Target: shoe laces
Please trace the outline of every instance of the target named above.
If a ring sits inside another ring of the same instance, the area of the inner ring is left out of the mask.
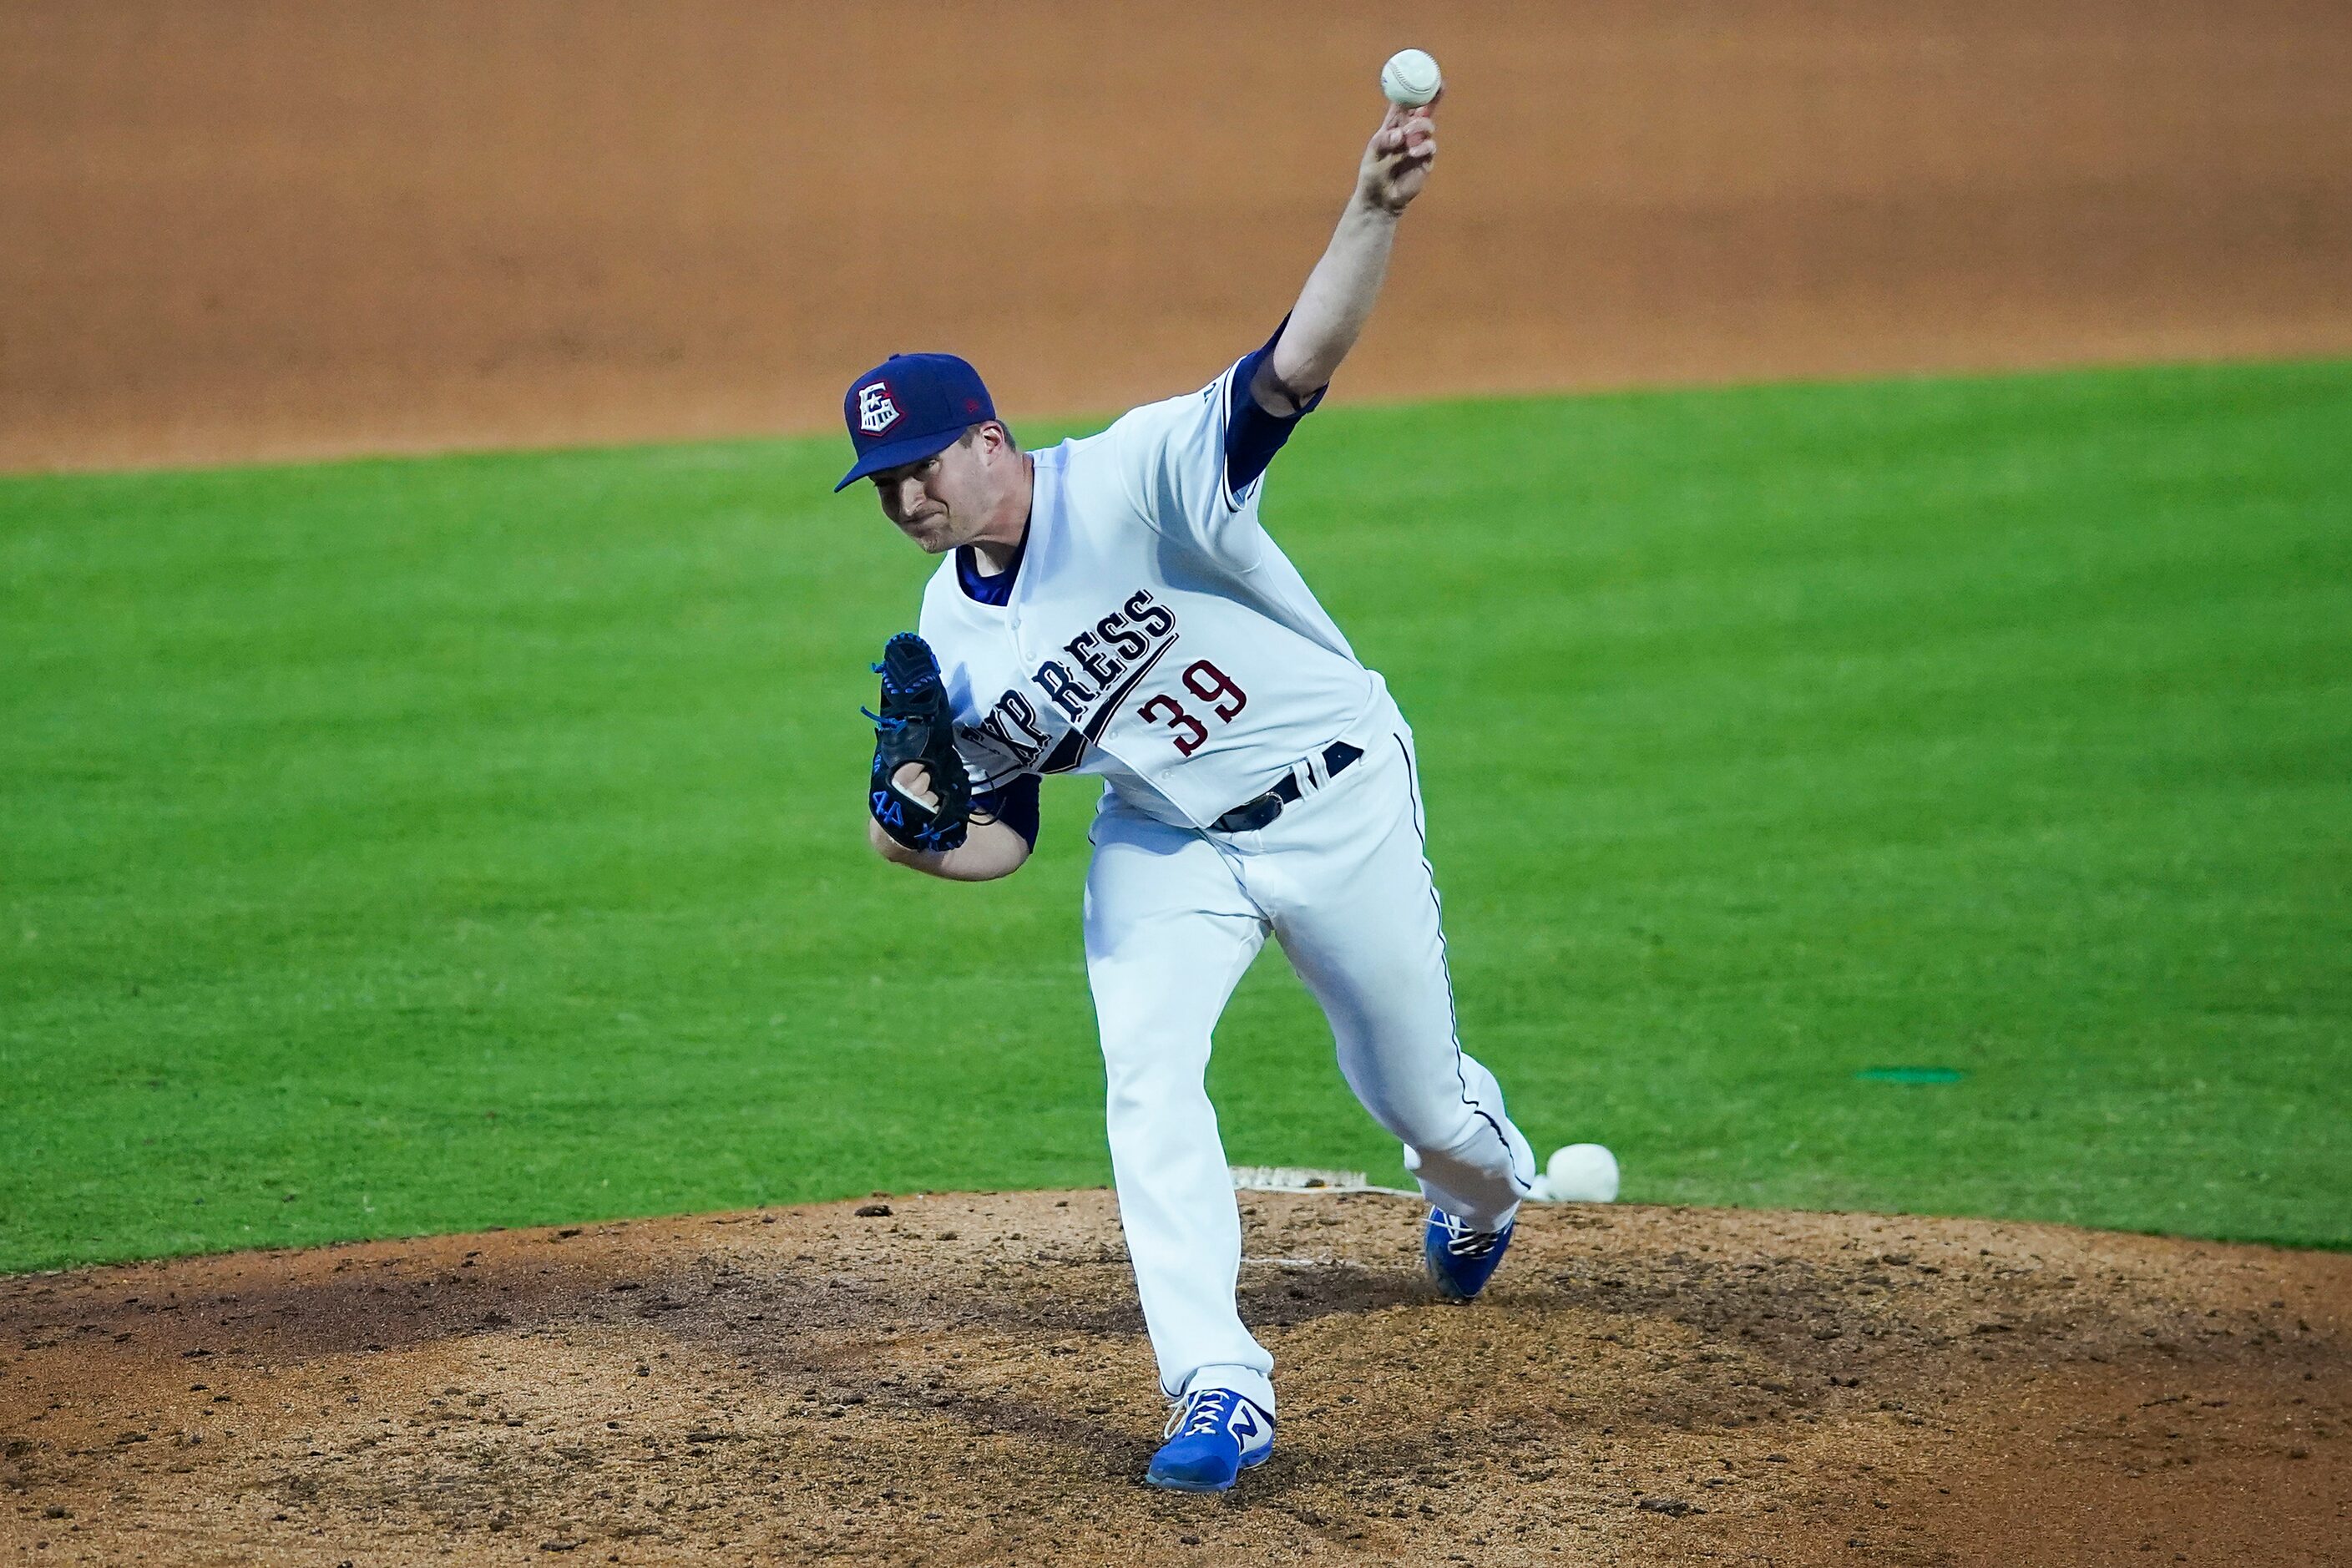
[[[1488,1256],[1501,1245],[1507,1233],[1503,1231],[1485,1232],[1473,1229],[1455,1217],[1440,1210],[1435,1216],[1446,1234],[1445,1251],[1455,1258],[1475,1259]]]
[[[1234,1396],[1231,1390],[1207,1389],[1192,1394],[1173,1410],[1163,1431],[1163,1438],[1173,1438],[1181,1431],[1186,1436],[1213,1433],[1226,1418]]]

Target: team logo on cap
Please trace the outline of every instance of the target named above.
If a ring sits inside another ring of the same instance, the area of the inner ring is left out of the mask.
[[[868,437],[880,435],[899,419],[900,411],[895,403],[886,382],[877,381],[858,388],[856,395],[858,427]]]

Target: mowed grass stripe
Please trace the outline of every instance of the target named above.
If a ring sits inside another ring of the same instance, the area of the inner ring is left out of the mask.
[[[1634,1199],[1964,1212],[2346,1247],[2352,1229],[2352,365],[2320,363],[1327,410],[1307,422],[1269,481],[1267,520],[1417,726],[1466,1043],[1498,1068],[1531,1137],[1611,1142]],[[831,496],[841,443],[819,440],[0,482],[0,1269],[194,1249],[932,1189],[1105,1182],[1097,1060],[1076,929],[1090,784],[1055,783],[1039,859],[1003,885],[940,888],[873,863],[859,827],[872,650],[911,619],[924,565],[856,494]],[[1346,1096],[1312,1005],[1270,954],[1236,997],[1212,1074],[1233,1159],[1397,1171],[1395,1151]],[[1857,1079],[1890,1065],[1958,1068],[1954,1084]]]

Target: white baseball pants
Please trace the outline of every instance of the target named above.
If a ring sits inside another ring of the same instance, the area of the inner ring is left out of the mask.
[[[1214,1023],[1270,931],[1328,1016],[1344,1078],[1370,1115],[1404,1143],[1403,1162],[1431,1202],[1482,1229],[1499,1228],[1529,1191],[1537,1171],[1531,1148],[1507,1118],[1496,1078],[1458,1046],[1438,900],[1426,857],[1412,732],[1385,701],[1387,721],[1366,736],[1366,755],[1258,832],[1225,835],[1169,826],[1106,796],[1094,823],[1084,920],[1087,962],[1108,1074],[1108,1129],[1120,1215],[1164,1394],[1174,1399],[1194,1385],[1231,1387],[1273,1412],[1272,1358],[1242,1324],[1234,1303],[1241,1242],[1238,1209],[1204,1079]]]

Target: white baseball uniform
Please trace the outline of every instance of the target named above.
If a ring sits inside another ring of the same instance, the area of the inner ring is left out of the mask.
[[[1255,407],[1246,380],[1271,342],[1195,394],[1134,409],[1102,433],[1036,453],[1029,531],[1010,571],[984,579],[968,549],[945,561],[926,589],[919,628],[939,658],[975,791],[1015,821],[1040,773],[1075,771],[1103,775],[1085,905],[1085,942],[1108,1076],[1108,1128],[1119,1208],[1164,1393],[1174,1398],[1199,1385],[1230,1387],[1273,1411],[1272,1359],[1242,1325],[1234,1303],[1241,1240],[1237,1207],[1204,1079],[1215,1020],[1270,932],[1329,1019],[1344,1078],[1369,1111],[1404,1143],[1404,1162],[1432,1202],[1479,1229],[1499,1229],[1530,1189],[1538,1168],[1492,1074],[1459,1047],[1436,893],[1426,857],[1412,736],[1378,674],[1365,668],[1258,520],[1261,472],[1289,427]],[[1237,831],[1220,818],[1276,789],[1289,797],[1270,822]]]

